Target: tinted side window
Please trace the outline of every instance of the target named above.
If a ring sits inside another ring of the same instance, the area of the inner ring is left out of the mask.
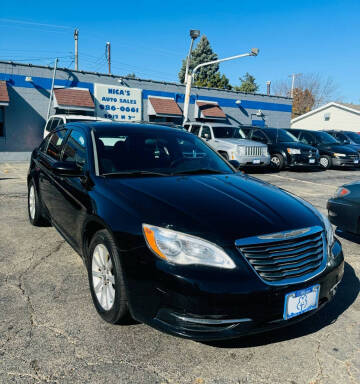
[[[314,145],[316,143],[315,139],[311,133],[307,132],[302,132],[301,134],[300,141],[305,144],[312,145]]]
[[[49,138],[49,135],[47,135],[45,139],[42,142],[39,147],[39,151],[45,153],[46,151]]]
[[[251,128],[245,127],[241,127],[241,128],[247,137],[248,138],[252,137],[251,136],[251,132],[252,132]]]
[[[264,143],[267,143],[268,140],[267,139],[263,132],[259,130],[255,130],[257,131],[254,131],[251,138],[252,140]]]
[[[64,138],[65,138],[66,134],[66,130],[61,130],[53,133],[50,138],[48,147],[47,148],[47,155],[56,160],[60,160],[61,150]]]
[[[193,125],[191,128],[190,132],[193,133],[193,134],[198,136],[199,135],[200,127],[199,125]]]
[[[78,165],[83,166],[86,162],[86,143],[84,135],[80,132],[76,131],[72,131],[67,140],[65,144],[62,159],[64,161],[75,161]]]
[[[201,138],[207,139],[211,139],[211,132],[209,127],[207,126],[203,126],[201,136]]]

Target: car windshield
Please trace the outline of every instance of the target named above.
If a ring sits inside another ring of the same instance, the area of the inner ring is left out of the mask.
[[[269,128],[270,129],[266,129],[266,133],[270,138],[272,142],[298,142],[298,140],[295,136],[283,129]]]
[[[246,135],[244,133],[241,128],[225,126],[214,126],[213,129],[214,137],[217,138],[232,138],[245,139]]]
[[[128,129],[121,127],[117,129],[113,126],[110,132],[95,132],[96,143],[100,173],[104,175],[134,175],[149,176],[153,175],[166,176],[178,174],[201,174],[234,173],[232,168],[200,139],[193,135],[179,130],[155,129],[150,128],[142,130],[132,128]]]
[[[339,144],[339,143],[334,137],[329,134],[325,132],[315,132],[316,136],[322,144]]]
[[[358,133],[352,132],[346,132],[346,134],[354,143],[359,144],[360,144],[360,135]]]

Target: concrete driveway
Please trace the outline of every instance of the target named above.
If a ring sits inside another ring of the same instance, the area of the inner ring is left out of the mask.
[[[186,383],[193,384],[258,383],[319,384],[360,383],[360,301],[358,297],[360,266],[359,237],[338,233],[343,245],[346,262],[343,281],[334,300],[320,312],[297,325],[269,333],[226,342],[206,344],[181,339],[163,334],[143,324],[116,326],[105,323],[96,313],[91,300],[85,268],[80,258],[53,228],[35,228],[28,223],[27,213],[26,164],[0,164],[0,383]],[[289,190],[306,199],[324,212],[327,200],[341,183],[360,179],[360,171],[331,171],[322,172],[288,172],[254,175]]]

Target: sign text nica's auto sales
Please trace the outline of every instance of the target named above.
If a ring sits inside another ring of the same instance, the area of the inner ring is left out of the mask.
[[[111,119],[117,121],[137,121],[142,120],[142,90],[140,89],[117,86],[95,83],[94,87],[95,109],[97,117],[102,117]]]

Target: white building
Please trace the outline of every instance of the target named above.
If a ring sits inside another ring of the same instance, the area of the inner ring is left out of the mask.
[[[341,130],[359,132],[360,134],[360,105],[348,104],[335,102],[331,102],[291,120],[291,128],[314,130]]]

